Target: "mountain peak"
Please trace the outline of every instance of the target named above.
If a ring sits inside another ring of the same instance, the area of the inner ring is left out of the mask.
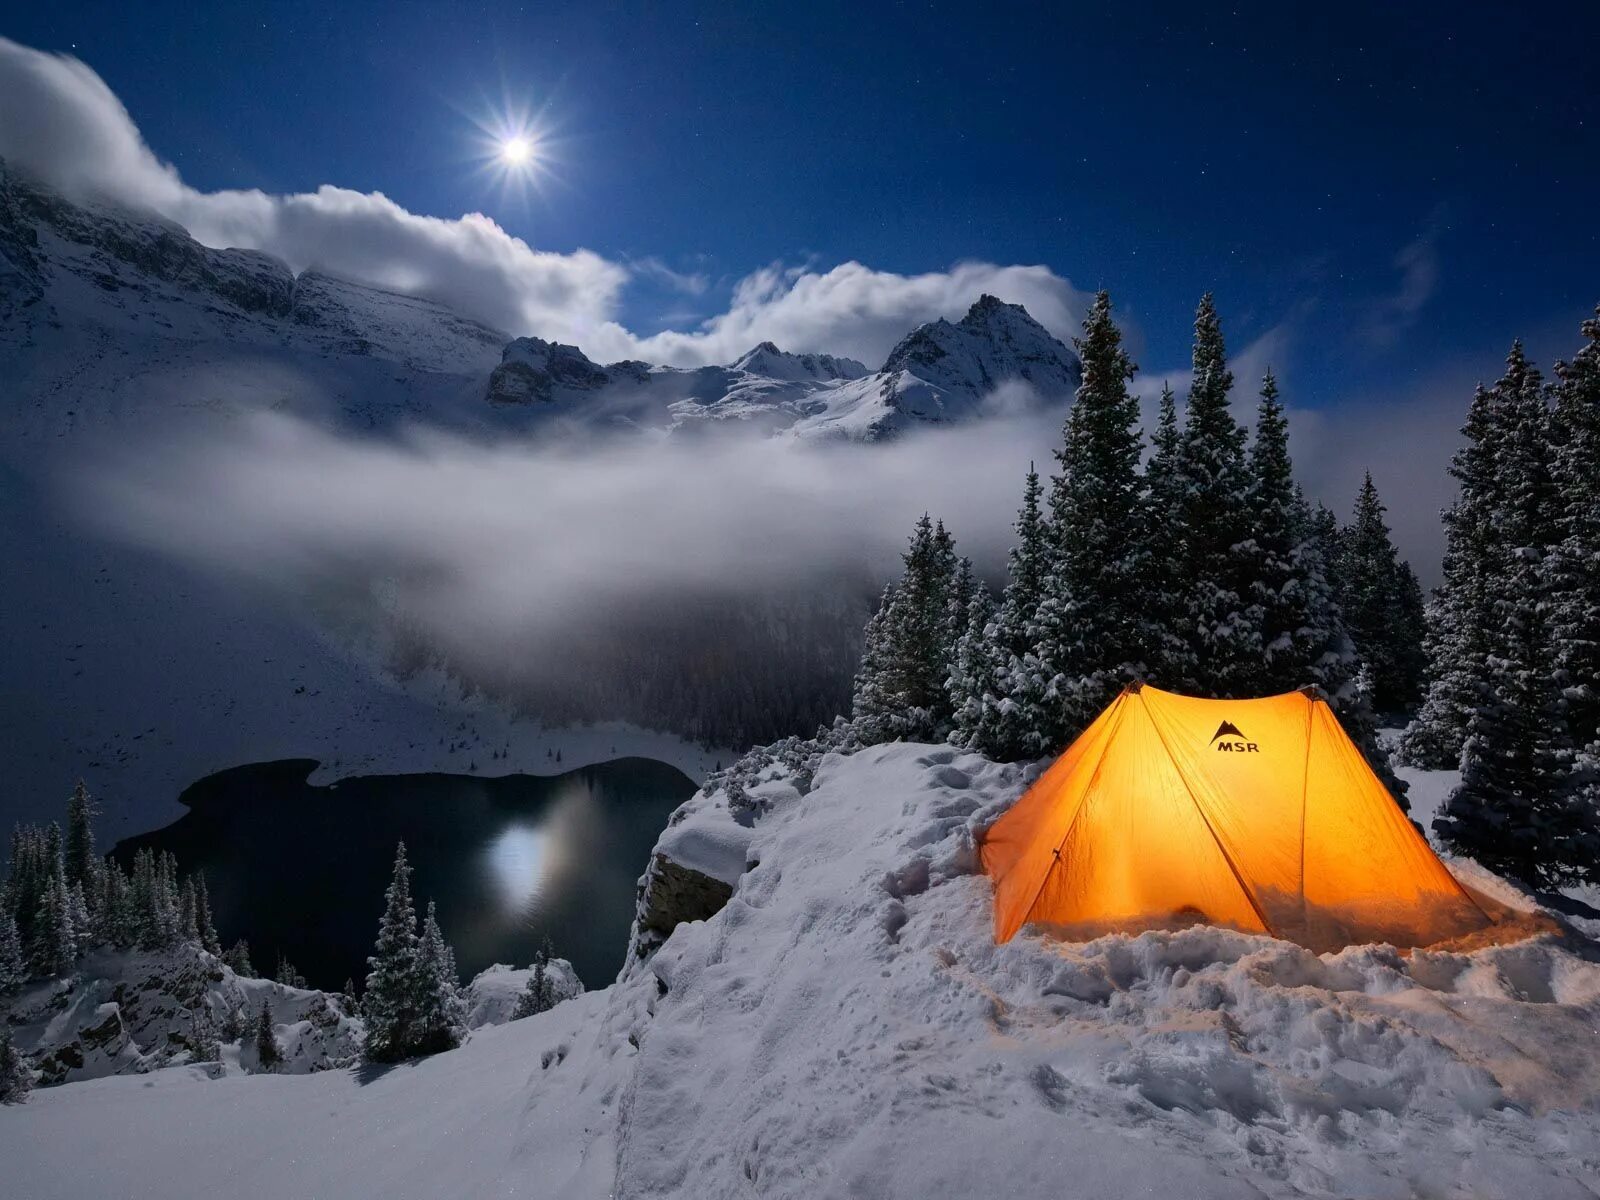
[[[869,373],[864,365],[852,359],[817,353],[797,354],[783,351],[772,341],[764,340],[734,362],[732,369],[755,375],[793,382],[804,380],[838,380],[859,378]]]
[[[884,373],[904,372],[946,391],[961,391],[977,398],[1009,380],[1025,380],[1044,395],[1060,397],[1073,393],[1081,379],[1081,365],[1075,353],[1032,317],[1022,305],[1005,302],[986,293],[977,299],[957,324],[941,319],[920,326],[896,346],[885,362]]]

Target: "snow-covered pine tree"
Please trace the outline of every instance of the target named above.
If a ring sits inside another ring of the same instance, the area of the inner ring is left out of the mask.
[[[68,885],[81,884],[87,894],[93,891],[99,861],[95,853],[92,800],[83,781],[79,780],[68,802],[68,822],[64,853],[65,874]]]
[[[547,937],[540,949],[535,953],[528,981],[518,1000],[511,1019],[519,1019],[546,1011],[555,1006],[554,982],[549,978],[548,965],[554,952]]]
[[[1253,588],[1249,501],[1250,478],[1245,454],[1246,432],[1230,413],[1229,396],[1234,379],[1227,366],[1224,338],[1211,294],[1204,295],[1196,312],[1190,392],[1172,485],[1182,549],[1182,585],[1198,693],[1218,697],[1249,696],[1255,691],[1252,679],[1263,650],[1260,626],[1249,609],[1249,595]]]
[[[223,951],[211,911],[207,884],[203,871],[195,874],[196,920],[200,941],[204,949],[214,955],[220,956]]]
[[[32,944],[30,948],[30,966],[34,975],[41,978],[69,973],[77,956],[77,940],[72,918],[70,894],[64,883],[62,874],[59,870],[47,881],[32,928]]]
[[[177,926],[181,940],[198,943],[199,939],[199,929],[197,921],[197,904],[192,879],[185,879],[180,889],[179,915]]]
[[[397,1061],[410,1055],[424,999],[418,992],[418,960],[419,946],[416,917],[410,890],[411,869],[402,842],[398,844],[391,882],[386,893],[386,904],[373,953],[368,960],[371,970],[365,982],[364,1012],[367,1024],[364,1051],[370,1061]]]
[[[156,858],[156,915],[161,947],[169,947],[176,944],[183,936],[179,885],[180,874],[176,856],[169,851],[162,851]]]
[[[1429,686],[1423,705],[1405,735],[1401,750],[1407,762],[1430,769],[1458,768],[1468,719],[1478,699],[1478,684],[1487,656],[1487,632],[1492,621],[1493,519],[1501,500],[1496,494],[1494,393],[1480,385],[1476,388],[1462,432],[1467,440],[1452,458],[1450,472],[1460,485],[1457,498],[1443,513],[1446,536],[1442,584],[1427,607],[1426,648]]]
[[[997,760],[1010,761],[1046,753],[1047,703],[1044,693],[1047,680],[1033,651],[1030,636],[1042,595],[1049,564],[1048,529],[1042,509],[1042,487],[1038,473],[1030,463],[1022,504],[1014,527],[1018,540],[1009,553],[1007,580],[997,612],[981,629],[972,622],[957,651],[957,669],[962,678],[951,696],[956,709],[953,741]]]
[[[96,895],[91,909],[92,915],[91,929],[93,941],[102,946],[125,948],[129,943],[129,915],[127,909],[127,879],[120,867],[113,861],[102,861],[96,882]]]
[[[1595,317],[1582,323],[1583,346],[1570,362],[1557,362],[1554,382],[1556,449],[1552,466],[1557,491],[1557,539],[1547,559],[1552,647],[1571,735],[1593,769],[1600,757],[1600,309],[1597,305]]]
[[[1495,385],[1490,416],[1495,445],[1492,485],[1497,502],[1487,526],[1489,618],[1483,634],[1486,649],[1461,756],[1462,780],[1433,824],[1447,844],[1532,885],[1550,887],[1600,878],[1600,829],[1573,773],[1574,757],[1552,643],[1550,577],[1543,560],[1547,548],[1559,540],[1559,498],[1553,471],[1551,421],[1538,372],[1514,343],[1505,377]]]
[[[1261,652],[1256,664],[1240,663],[1234,679],[1249,682],[1253,695],[1276,694],[1315,684],[1331,698],[1339,697],[1355,673],[1353,651],[1329,582],[1313,521],[1295,485],[1288,441],[1288,423],[1275,378],[1269,369],[1263,379],[1255,431],[1248,456],[1249,476],[1248,505],[1252,535],[1239,550],[1248,560],[1249,589],[1244,610],[1250,623],[1260,630]]]
[[[430,899],[423,924],[416,962],[416,990],[420,1003],[411,1049],[413,1054],[431,1054],[457,1047],[465,1035],[464,1016],[453,952],[444,939],[437,921],[435,904]]]
[[[263,999],[259,1007],[254,1024],[253,1039],[258,1063],[262,1071],[270,1071],[283,1060],[282,1050],[277,1040],[269,1000]]]
[[[1123,686],[1146,673],[1147,648],[1152,644],[1143,584],[1147,575],[1139,466],[1143,448],[1137,399],[1128,388],[1137,368],[1124,350],[1107,291],[1100,291],[1093,300],[1076,344],[1083,368],[1082,381],[1065,424],[1049,498],[1048,559],[1041,601],[1028,633],[1046,683],[1047,710],[1041,734],[1047,747],[1064,747],[1096,717]]]
[[[976,736],[984,726],[988,705],[994,702],[998,679],[1003,665],[994,638],[995,604],[981,584],[968,601],[966,631],[957,643],[954,661],[946,685],[952,709],[952,728],[949,739],[953,744],[970,747],[976,744]]]
[[[73,883],[68,890],[68,903],[69,915],[74,933],[74,946],[75,956],[85,953],[93,944],[91,909],[82,883]]]
[[[24,954],[21,936],[14,918],[10,912],[0,909],[0,996],[4,996],[20,987],[28,977],[28,965]]]
[[[1192,646],[1182,521],[1182,478],[1178,467],[1183,438],[1174,395],[1169,385],[1163,384],[1151,454],[1144,473],[1144,556],[1149,568],[1145,583],[1146,605],[1153,641],[1147,649],[1147,680],[1161,687],[1182,692],[1195,692],[1197,665]]]
[[[1409,565],[1399,558],[1384,517],[1386,511],[1368,471],[1357,496],[1352,523],[1342,532],[1334,574],[1340,606],[1358,654],[1372,675],[1373,705],[1380,712],[1393,713],[1402,711],[1419,701],[1426,661],[1423,644],[1425,633],[1424,607],[1420,587]]]
[[[33,1085],[32,1071],[26,1059],[15,1047],[9,1030],[0,1025],[0,1104],[15,1104],[25,1100]]]
[[[135,944],[142,949],[151,949],[159,944],[159,922],[156,912],[154,856],[148,848],[141,848],[135,853],[130,884],[131,921]]]
[[[190,1031],[191,1061],[198,1063],[221,1061],[219,1034],[203,999],[191,1013]]]
[[[852,705],[852,721],[865,744],[896,740],[941,740],[949,730],[951,707],[945,687],[962,630],[953,629],[951,596],[958,567],[952,539],[942,524],[924,515],[917,525],[904,558],[904,573],[898,586],[885,593],[885,602],[868,626],[862,668],[858,671]]]
[[[239,938],[223,955],[223,961],[241,978],[256,978],[256,972],[250,959],[248,943],[244,938]]]

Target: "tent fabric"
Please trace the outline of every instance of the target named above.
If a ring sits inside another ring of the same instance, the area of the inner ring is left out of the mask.
[[[1368,941],[1419,947],[1477,932],[1493,923],[1484,909],[1454,878],[1400,809],[1320,696],[1308,691],[1248,700],[1209,700],[1136,685],[1126,689],[984,835],[980,860],[995,884],[995,937],[1003,943],[1030,922],[1074,938],[1205,923],[1281,937],[1320,951]]]

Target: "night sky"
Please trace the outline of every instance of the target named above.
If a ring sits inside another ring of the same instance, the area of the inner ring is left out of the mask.
[[[1575,347],[1577,324],[1600,297],[1600,74],[1593,66],[1592,22],[1575,6],[1213,6],[775,5],[460,5],[438,8],[353,2],[193,6],[59,3],[11,7],[0,32],[27,46],[81,57],[121,99],[152,150],[196,188],[307,192],[325,183],[383,192],[411,211],[448,217],[479,209],[540,250],[590,249],[632,270],[615,316],[638,334],[688,327],[726,308],[735,282],[773,261],[825,270],[849,259],[902,274],[942,270],[961,260],[1046,265],[1081,289],[1111,288],[1148,372],[1182,365],[1195,298],[1214,289],[1235,346],[1259,340],[1300,407],[1455,396],[1495,369],[1515,334],[1544,362]],[[544,164],[529,186],[509,185],[481,162],[482,130],[512,112],[534,113]]]

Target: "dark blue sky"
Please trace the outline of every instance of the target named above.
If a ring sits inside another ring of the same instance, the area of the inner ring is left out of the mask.
[[[1593,20],[1576,7],[1329,5],[1215,6],[777,5],[405,5],[344,2],[197,6],[58,3],[11,7],[0,32],[32,46],[81,56],[121,97],[152,147],[196,187],[302,191],[327,183],[383,191],[413,211],[449,216],[479,208],[541,249],[591,248],[613,258],[650,256],[719,281],[704,295],[684,298],[642,283],[630,289],[622,318],[641,332],[721,309],[736,278],[776,259],[828,267],[849,258],[901,273],[943,268],[962,258],[1048,265],[1082,287],[1108,286],[1137,327],[1140,354],[1152,369],[1181,362],[1196,296],[1215,290],[1235,346],[1279,328],[1278,354],[1298,403],[1313,406],[1490,375],[1516,333],[1544,358],[1575,346],[1577,323],[1600,297],[1600,84],[1593,60]],[[473,167],[474,115],[488,115],[506,99],[544,111],[555,163],[537,194],[509,195]]]

